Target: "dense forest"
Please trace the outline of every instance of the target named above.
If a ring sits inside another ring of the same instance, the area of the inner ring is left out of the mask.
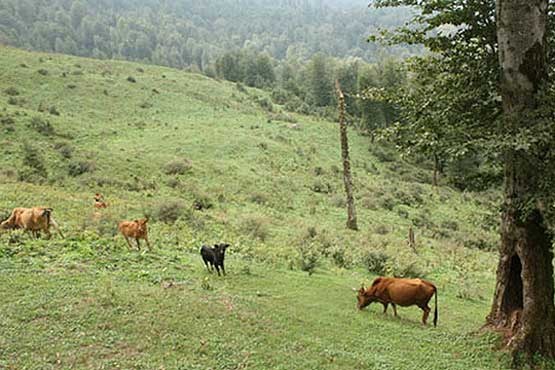
[[[339,79],[347,95],[349,112],[353,122],[365,129],[384,126],[394,118],[394,111],[389,105],[374,101],[354,100],[355,96],[370,87],[394,87],[404,78],[399,64],[393,61],[419,52],[420,47],[407,45],[387,47],[368,41],[368,35],[380,29],[400,26],[412,13],[406,8],[392,10],[368,8],[366,2],[345,1],[285,0],[272,1],[262,0],[221,1],[117,0],[85,1],[58,0],[52,1],[30,0],[8,0],[0,3],[0,42],[33,50],[54,52],[105,59],[125,59],[185,69],[247,85],[272,90],[273,103],[284,105],[290,111],[331,116],[335,114],[334,80]]]
[[[209,0],[205,1],[185,0],[103,0],[97,1],[77,0],[8,0],[0,2],[0,42],[30,49],[101,58],[114,58],[148,62],[180,68],[194,66],[202,71],[225,52],[244,48],[266,53],[275,59],[306,59],[318,52],[337,57],[354,56],[371,62],[383,59],[384,55],[407,56],[419,48],[397,47],[385,50],[377,44],[367,42],[367,36],[379,27],[397,27],[409,18],[410,11],[406,9],[392,11],[367,8],[366,2],[327,2],[311,0]]]

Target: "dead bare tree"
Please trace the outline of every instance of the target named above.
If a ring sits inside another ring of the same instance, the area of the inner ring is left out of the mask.
[[[340,86],[339,81],[336,80],[336,88],[338,96],[339,108],[339,117],[340,137],[343,168],[343,175],[347,204],[347,220],[346,227],[352,230],[358,230],[356,213],[353,194],[353,187],[350,164],[347,128],[345,117],[346,107],[345,98]]]

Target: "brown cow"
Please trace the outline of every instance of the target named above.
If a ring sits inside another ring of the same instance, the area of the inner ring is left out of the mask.
[[[118,229],[123,236],[126,240],[130,248],[133,248],[128,238],[134,238],[136,241],[138,249],[140,250],[140,244],[139,239],[144,239],[149,249],[150,249],[150,246],[148,238],[148,232],[147,227],[148,217],[146,218],[140,219],[132,221],[121,221],[118,225]]]
[[[33,237],[38,237],[42,231],[46,233],[50,239],[51,235],[49,228],[52,227],[59,233],[62,238],[64,237],[58,225],[51,215],[52,213],[52,208],[38,207],[34,207],[32,208],[14,208],[8,218],[0,224],[0,229],[6,230],[13,229],[23,229],[32,233]]]
[[[94,207],[95,208],[99,209],[102,208],[107,208],[107,204],[104,200],[104,198],[102,194],[98,193],[96,193],[94,197],[94,202],[95,200]]]
[[[362,286],[358,291],[357,299],[358,301],[357,306],[360,310],[374,302],[380,302],[384,307],[385,314],[390,303],[393,307],[394,315],[397,316],[396,305],[405,306],[416,305],[424,311],[422,319],[423,324],[426,324],[427,319],[431,310],[428,304],[435,293],[435,306],[433,323],[436,327],[438,318],[437,297],[437,289],[433,283],[420,279],[410,279],[386,277],[378,277],[373,282],[371,286],[366,289]]]

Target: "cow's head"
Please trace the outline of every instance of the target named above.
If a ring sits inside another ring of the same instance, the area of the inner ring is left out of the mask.
[[[140,231],[142,233],[146,232],[147,230],[148,217],[145,218],[136,220],[135,219],[135,223],[138,225],[138,231]]]
[[[226,250],[230,245],[226,243],[221,243],[219,244],[215,244],[214,247],[214,251],[218,260],[223,260],[225,253]]]
[[[360,311],[371,303],[375,302],[378,298],[372,294],[370,289],[366,290],[363,285],[358,291],[357,294],[357,307]]]

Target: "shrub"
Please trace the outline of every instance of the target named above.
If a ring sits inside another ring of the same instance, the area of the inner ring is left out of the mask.
[[[184,201],[180,199],[163,199],[156,203],[152,208],[150,213],[155,220],[167,223],[174,223],[183,216],[185,212],[186,206]]]
[[[380,206],[384,209],[391,210],[389,211],[393,210],[393,209],[397,203],[397,200],[390,195],[388,194],[384,194],[380,199]]]
[[[135,78],[131,76],[129,76],[128,78],[127,76],[127,81],[132,83],[136,83],[137,82]]]
[[[153,107],[153,104],[149,102],[144,102],[139,105],[140,108],[147,109]]]
[[[301,243],[297,248],[299,255],[299,260],[300,270],[308,272],[309,276],[313,274],[315,270],[319,263],[320,258],[320,254],[314,244],[310,243]]]
[[[96,165],[94,161],[90,161],[81,160],[77,161],[73,161],[69,163],[68,168],[68,174],[73,177],[76,177],[81,175],[85,173],[93,172],[96,168]]]
[[[49,75],[48,74],[48,70],[44,69],[40,69],[37,71],[40,75],[45,76]]]
[[[373,144],[373,145],[369,147],[369,152],[375,156],[379,161],[384,162],[393,162],[397,160],[398,159],[398,155],[392,150],[381,145],[377,144]]]
[[[49,121],[48,121],[36,116],[37,117],[33,117],[28,125],[28,127],[32,129],[45,136],[50,136],[54,135],[55,131],[54,128]]]
[[[16,98],[12,96],[11,95],[8,99],[7,103],[11,105],[17,105],[19,104],[19,100]]]
[[[343,268],[348,268],[352,265],[352,261],[348,258],[346,251],[347,250],[343,247],[336,246],[330,251],[330,255],[334,264],[338,267]]]
[[[25,143],[23,147],[23,165],[18,171],[18,175],[19,181],[23,181],[33,183],[42,183],[47,179],[48,175],[45,163],[40,151],[35,147],[28,143]]]
[[[341,195],[337,194],[339,195],[334,195],[331,200],[332,205],[335,207],[340,208],[344,208],[346,205],[346,201],[345,196]]]
[[[235,86],[236,86],[236,89],[240,92],[244,93],[248,93],[248,92],[246,88],[242,83],[238,82],[237,82]]]
[[[368,251],[362,256],[363,266],[370,272],[378,275],[382,275],[386,274],[387,262],[390,258],[382,252],[376,251]]]
[[[262,205],[267,203],[268,201],[268,197],[266,194],[259,192],[255,192],[250,195],[249,198],[250,201]]]
[[[59,116],[60,114],[56,107],[55,106],[51,106],[48,110],[49,113],[53,115]]]
[[[0,124],[4,131],[9,132],[14,132],[15,130],[15,126],[14,128],[15,122],[15,120],[11,117],[8,116],[4,117],[0,117]]]
[[[270,114],[268,118],[271,122],[272,120],[276,121],[279,121],[291,123],[297,123],[298,121],[292,116],[288,114],[279,112],[281,113],[278,113]]]
[[[73,155],[73,151],[74,151],[73,147],[68,143],[64,142],[59,142],[54,145],[54,149],[58,151],[62,156],[62,157],[66,159],[70,159]]]
[[[319,193],[331,193],[332,191],[331,185],[328,183],[326,183],[319,179],[316,179],[313,184],[311,188],[314,192]]]
[[[289,100],[289,96],[290,94],[287,90],[280,88],[276,88],[272,90],[271,97],[272,101],[276,104],[283,105]]]
[[[164,168],[164,172],[169,175],[181,175],[186,173],[191,170],[192,166],[192,162],[187,159],[183,158],[179,158],[171,161],[166,164]]]
[[[201,211],[207,209],[209,209],[213,207],[213,202],[211,198],[207,193],[203,192],[195,192],[194,195],[193,205],[193,209]]]
[[[459,225],[457,221],[451,220],[446,220],[441,223],[440,227],[446,229],[456,231],[459,229]]]
[[[245,233],[264,242],[269,236],[270,232],[269,221],[266,217],[258,215],[253,214],[244,216],[243,217],[240,222],[240,230]]]
[[[68,84],[66,87],[69,89],[75,89],[77,86],[74,84]]]
[[[421,270],[417,263],[413,261],[408,263],[403,263],[397,260],[388,267],[388,274],[395,277],[404,278],[421,278],[425,277],[425,273]]]
[[[18,90],[14,87],[9,87],[4,90],[4,93],[10,96],[16,96],[20,94]]]
[[[271,112],[273,111],[273,105],[270,99],[266,97],[257,97],[256,96],[255,101],[260,107],[266,111]]]

